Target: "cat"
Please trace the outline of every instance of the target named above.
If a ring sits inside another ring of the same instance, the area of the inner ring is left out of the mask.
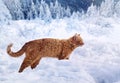
[[[14,57],[18,57],[22,55],[24,52],[25,54],[26,55],[24,60],[23,61],[19,70],[19,73],[23,71],[26,67],[31,66],[31,69],[33,69],[39,64],[40,60],[44,57],[49,57],[58,58],[60,60],[65,59],[69,59],[70,55],[74,49],[80,46],[84,45],[83,39],[79,36],[81,35],[76,33],[75,35],[67,39],[61,39],[47,38],[39,39],[31,41],[28,42],[24,44],[22,48],[17,52],[13,52],[12,53],[11,48],[13,44],[8,45],[7,49],[7,53],[11,56]]]

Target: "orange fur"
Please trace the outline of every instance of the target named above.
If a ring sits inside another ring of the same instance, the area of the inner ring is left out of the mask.
[[[45,38],[36,40],[30,41],[26,43],[25,44],[18,52],[12,52],[11,50],[12,44],[8,45],[7,49],[7,53],[11,56],[13,57],[17,57],[22,55],[24,53],[26,54],[25,59],[24,59],[22,64],[19,70],[19,72],[22,72],[26,67],[31,66],[32,69],[36,67],[39,63],[39,62],[41,59],[41,58],[45,57],[49,57],[58,58],[59,60],[64,59],[69,59],[69,57],[72,51],[76,48],[83,45],[84,44],[82,38],[81,39],[80,34],[75,34],[74,36],[69,38],[70,39],[63,39],[59,40],[61,39]]]

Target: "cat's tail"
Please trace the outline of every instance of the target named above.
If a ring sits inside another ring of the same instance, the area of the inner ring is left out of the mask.
[[[7,48],[7,52],[10,56],[14,57],[18,57],[22,55],[25,51],[26,49],[26,45],[25,45],[17,52],[12,52],[11,50],[11,46],[12,48],[13,44],[9,44]]]

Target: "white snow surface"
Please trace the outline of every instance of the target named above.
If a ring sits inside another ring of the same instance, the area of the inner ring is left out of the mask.
[[[88,16],[87,14],[80,17],[79,15],[75,14],[73,14],[70,18],[58,19],[53,19],[49,21],[45,21],[38,19],[27,21],[29,20],[10,21],[10,20],[5,23],[1,23],[0,26],[0,83],[120,83],[120,18],[116,16],[112,16],[108,17],[100,15],[94,15]],[[80,33],[82,38],[83,38],[85,45],[81,47],[76,48],[72,53],[69,60],[59,60],[52,58],[44,58],[41,60],[39,65],[33,70],[30,69],[30,67],[26,68],[22,73],[18,73],[19,68],[25,56],[26,55],[22,55],[22,56],[17,58],[11,57],[6,53],[6,48],[8,44],[12,43],[14,44],[12,48],[13,51],[17,51],[23,46],[25,42],[27,42],[31,40],[49,37],[54,38],[65,39],[70,37],[74,35],[76,33]]]

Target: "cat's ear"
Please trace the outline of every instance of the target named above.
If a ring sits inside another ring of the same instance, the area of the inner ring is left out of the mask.
[[[80,36],[80,34],[75,33],[74,37],[75,36]]]
[[[78,34],[76,32],[74,36],[77,36]]]
[[[80,36],[80,34],[75,33],[75,34],[72,39],[74,40],[72,41],[76,41],[78,36]]]
[[[77,36],[77,32],[73,37],[72,40],[75,41],[76,41]]]
[[[77,35],[80,36],[80,34]]]

